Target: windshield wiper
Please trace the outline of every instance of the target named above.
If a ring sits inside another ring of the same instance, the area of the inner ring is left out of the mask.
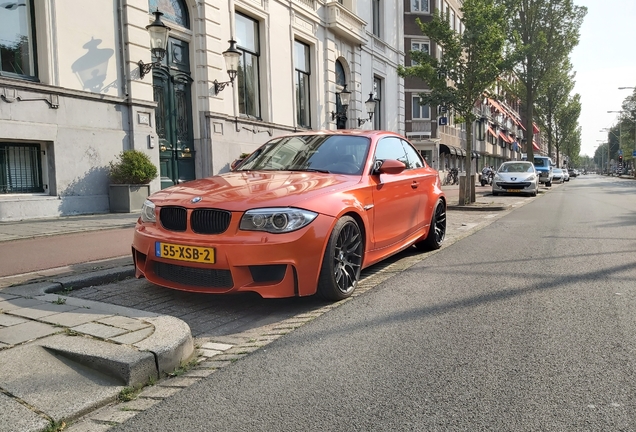
[[[294,169],[290,169],[290,171],[294,171],[311,172],[316,172],[329,174],[331,173],[329,170],[313,168],[305,168],[301,169],[295,168]]]

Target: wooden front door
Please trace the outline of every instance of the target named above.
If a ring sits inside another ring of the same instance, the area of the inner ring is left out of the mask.
[[[162,62],[162,68],[153,68],[153,81],[154,99],[158,104],[155,111],[156,129],[159,140],[161,189],[196,178],[195,177],[195,153],[193,145],[191,91],[191,81],[189,66],[188,43],[170,38],[168,43],[167,52]]]

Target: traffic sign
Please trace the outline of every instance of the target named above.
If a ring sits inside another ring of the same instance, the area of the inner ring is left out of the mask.
[[[634,150],[632,154],[633,157],[636,157],[636,150]]]
[[[622,149],[619,149],[618,152],[619,157],[621,155],[623,155],[623,153]]]

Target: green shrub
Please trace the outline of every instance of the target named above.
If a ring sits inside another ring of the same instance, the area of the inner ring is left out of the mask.
[[[157,168],[146,154],[137,150],[127,150],[120,153],[115,161],[110,161],[109,174],[111,183],[116,184],[147,184],[157,177]]]

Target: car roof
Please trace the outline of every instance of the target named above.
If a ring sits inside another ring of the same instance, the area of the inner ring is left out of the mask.
[[[346,129],[340,129],[336,130],[311,130],[300,132],[279,135],[273,138],[279,138],[293,136],[322,135],[340,135],[359,136],[371,138],[378,138],[384,136],[393,136],[408,140],[407,138],[397,133],[389,131],[379,130]]]

